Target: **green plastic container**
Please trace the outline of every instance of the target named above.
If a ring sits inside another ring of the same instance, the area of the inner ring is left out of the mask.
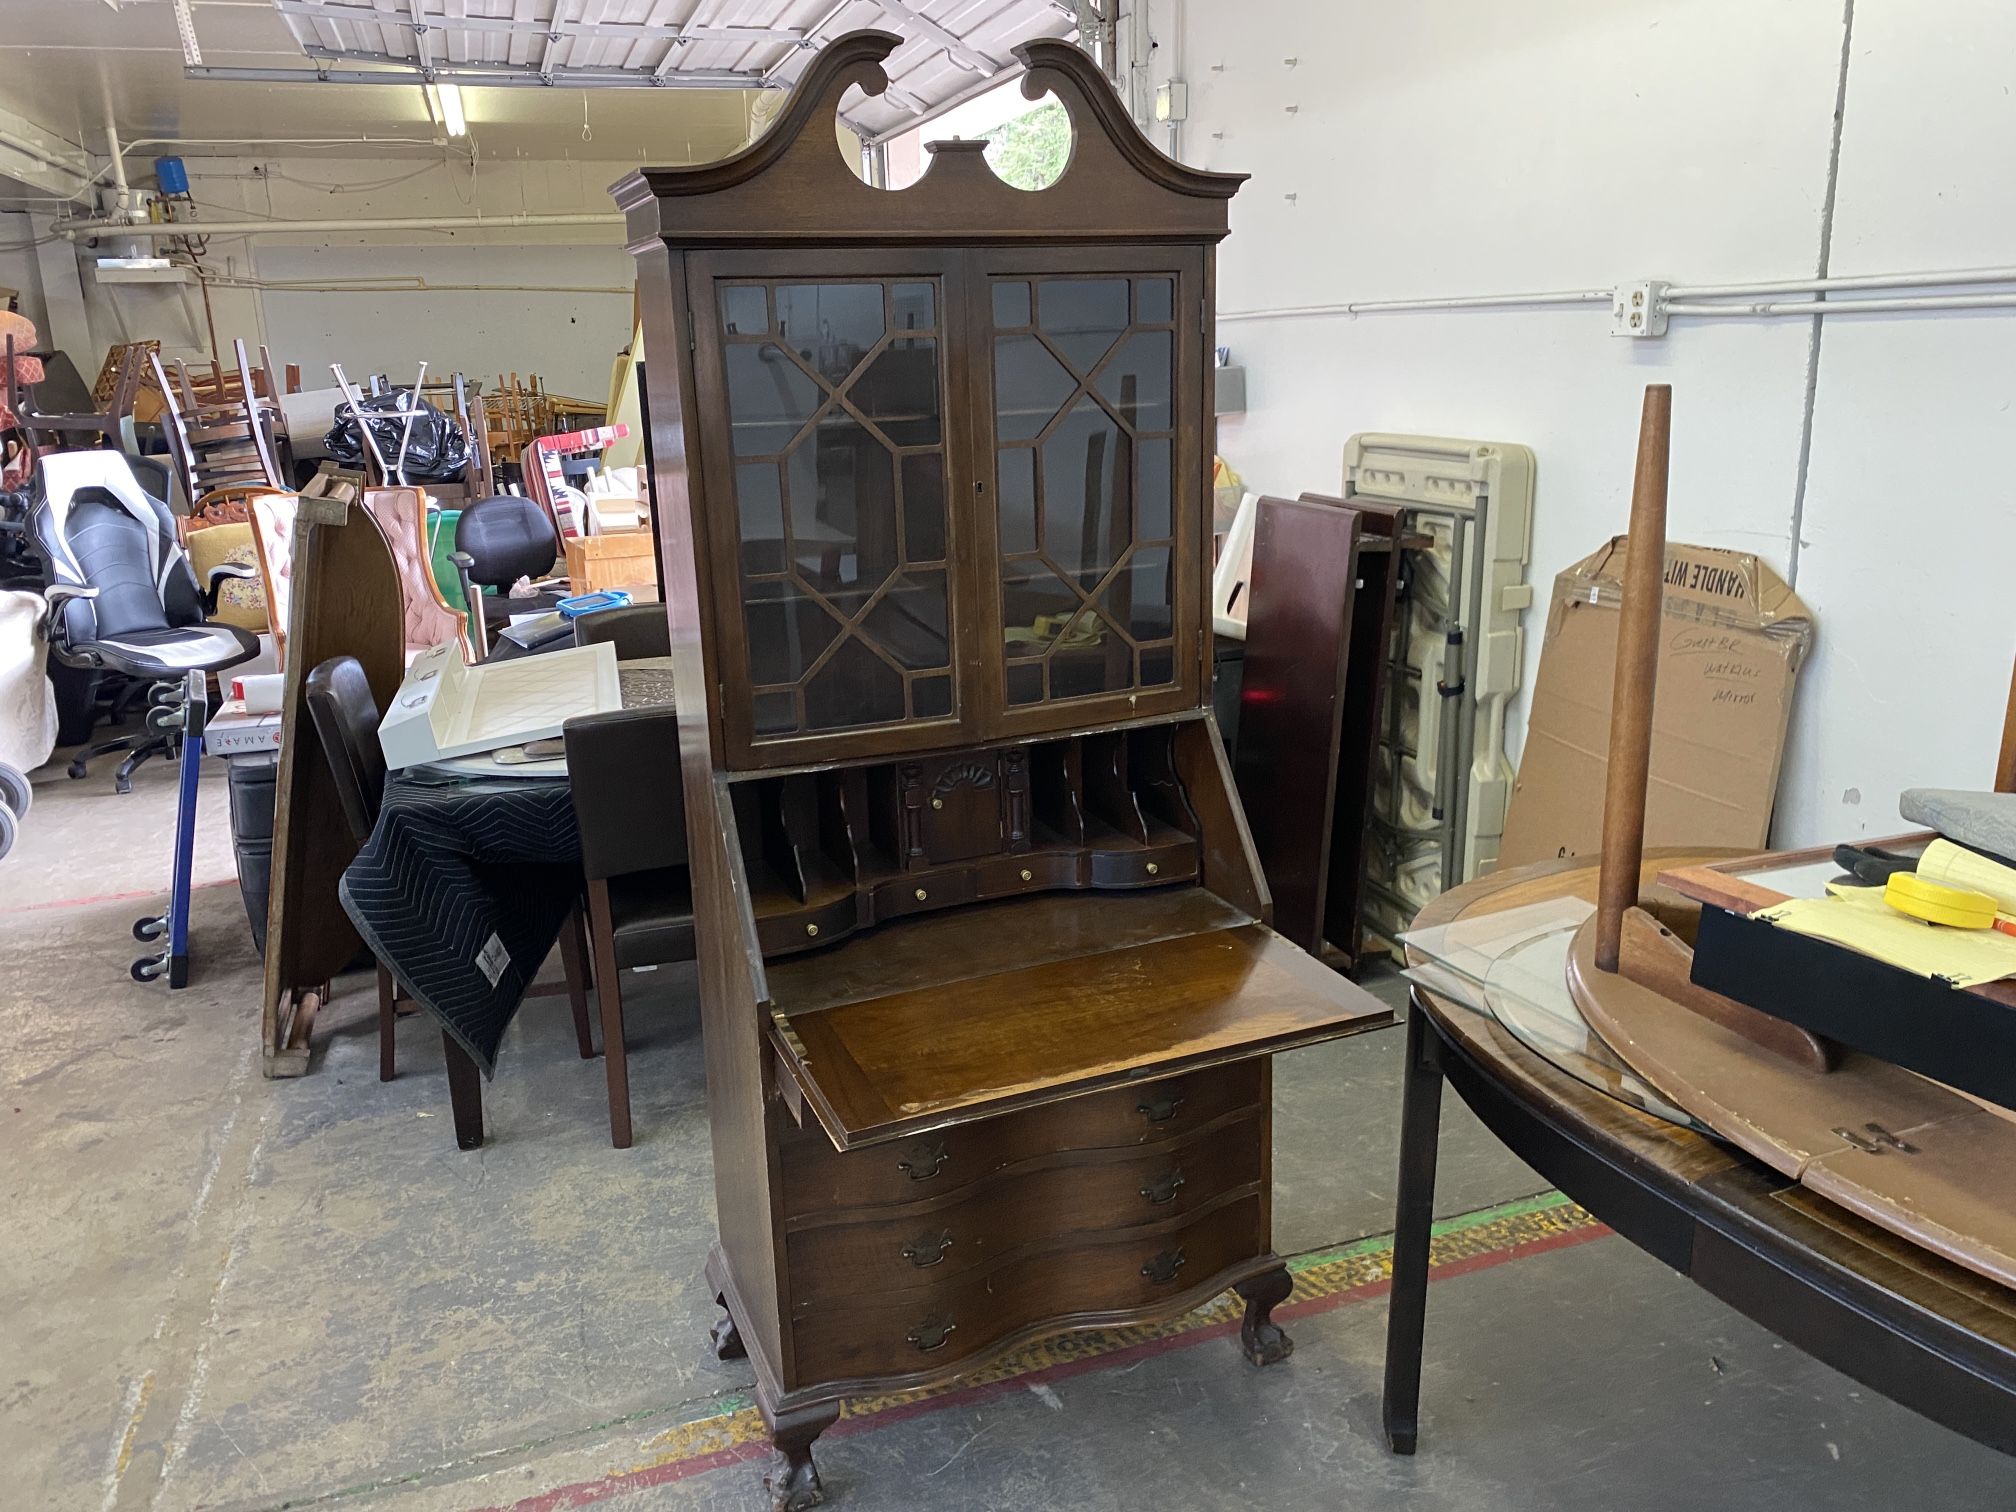
[[[450,559],[456,548],[457,528],[462,511],[455,509],[441,509],[434,512],[430,533],[430,558],[437,585],[444,600],[455,610],[466,612],[467,606],[458,571]]]

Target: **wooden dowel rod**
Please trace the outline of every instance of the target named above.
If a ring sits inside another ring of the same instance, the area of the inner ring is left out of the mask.
[[[1610,973],[1618,970],[1623,914],[1637,903],[1641,869],[1662,602],[1671,411],[1671,386],[1649,384],[1644,392],[1613,687],[1600,869],[1595,966]]]
[[[2012,680],[2007,704],[1994,786],[1995,791],[2005,793],[2016,792],[2016,674],[2012,674]]]

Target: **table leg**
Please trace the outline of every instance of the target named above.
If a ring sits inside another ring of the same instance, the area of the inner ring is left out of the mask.
[[[1419,1390],[1427,1292],[1442,1083],[1439,1036],[1418,1003],[1409,1005],[1401,1141],[1384,1384],[1384,1426],[1393,1453],[1413,1454],[1417,1439]]]

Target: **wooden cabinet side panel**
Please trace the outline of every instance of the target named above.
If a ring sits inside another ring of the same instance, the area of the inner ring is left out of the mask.
[[[1201,718],[1182,721],[1175,730],[1173,757],[1177,774],[1200,823],[1200,879],[1206,888],[1263,922],[1271,922],[1272,901],[1214,718],[1207,711]]]
[[[659,245],[637,253],[652,431],[654,515],[663,570],[678,712],[679,747],[667,750],[665,780],[683,782],[720,1241],[746,1315],[739,1318],[747,1342],[782,1374],[789,1371],[788,1342],[780,1325],[779,1237],[773,1226],[773,1194],[780,1186],[769,1120],[768,1072],[759,998],[762,967],[743,902],[747,896],[727,793],[716,781],[719,689],[714,650],[714,593],[708,548],[684,258]]]

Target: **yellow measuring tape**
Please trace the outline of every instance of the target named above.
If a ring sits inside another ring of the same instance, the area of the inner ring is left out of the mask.
[[[1985,893],[1945,885],[1908,872],[1899,872],[1891,876],[1885,885],[1884,902],[1906,915],[1928,922],[1955,928],[1980,930],[1990,928],[1996,923],[1997,901]]]

